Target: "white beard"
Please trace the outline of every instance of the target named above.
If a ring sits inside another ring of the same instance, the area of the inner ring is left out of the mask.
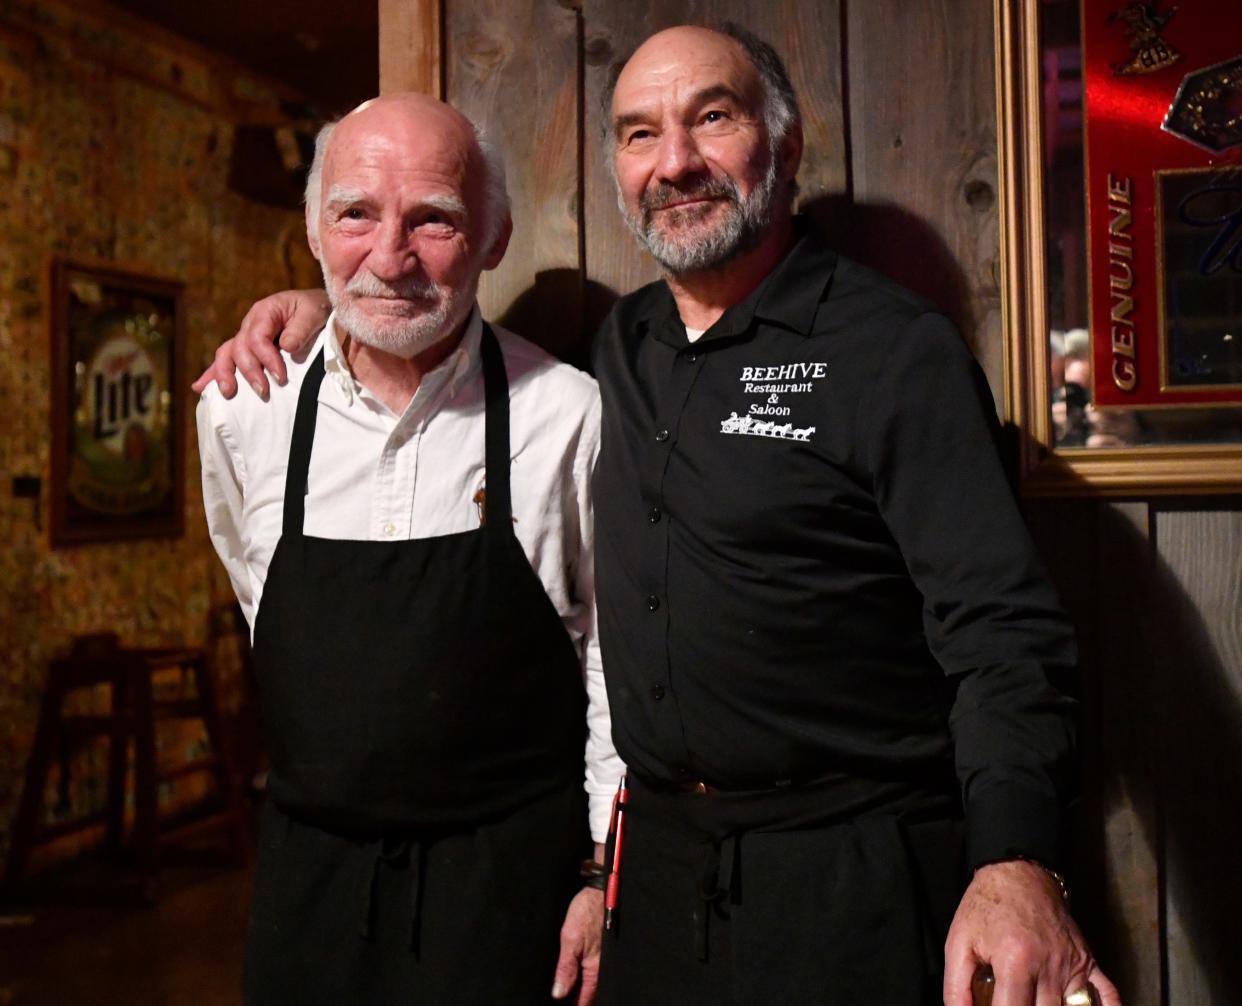
[[[433,281],[412,278],[393,284],[379,279],[368,271],[360,272],[344,286],[323,267],[325,286],[339,326],[359,343],[404,359],[410,359],[449,336],[454,328],[469,312],[475,297],[476,283],[447,294]],[[380,316],[364,312],[356,302],[359,297],[391,298],[394,311]]]

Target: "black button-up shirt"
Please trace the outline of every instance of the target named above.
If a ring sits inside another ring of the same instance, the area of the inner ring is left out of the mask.
[[[802,224],[797,245],[755,291],[691,344],[666,285],[652,284],[618,301],[597,339],[595,365],[603,400],[602,446],[594,484],[600,629],[616,746],[632,770],[655,780],[701,779],[728,789],[777,786],[838,772],[879,779],[957,777],[965,805],[972,865],[1018,853],[1056,863],[1060,807],[1073,746],[1070,703],[1048,682],[1048,672],[1074,666],[1073,634],[1030,543],[997,458],[995,413],[985,379],[951,324],[913,295],[831,251]]]

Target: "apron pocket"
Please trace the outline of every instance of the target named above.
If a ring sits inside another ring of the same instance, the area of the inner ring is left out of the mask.
[[[887,1006],[918,1006],[925,1002],[926,970],[921,900],[913,878],[910,860],[896,817],[885,815],[819,829],[743,834],[740,844],[740,889],[731,913],[739,1003],[794,1002],[829,1004],[883,1003]]]

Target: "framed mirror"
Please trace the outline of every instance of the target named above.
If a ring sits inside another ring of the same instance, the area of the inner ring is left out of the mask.
[[[1021,484],[1024,495],[1151,495],[1242,491],[1242,5],[1104,0],[996,0],[998,114],[1002,212],[1002,296],[1007,345],[1006,416],[1021,432]]]

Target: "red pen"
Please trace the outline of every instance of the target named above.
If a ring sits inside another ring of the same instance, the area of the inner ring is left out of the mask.
[[[622,775],[614,802],[612,815],[613,821],[610,831],[614,831],[614,840],[611,869],[607,883],[605,895],[605,930],[611,930],[618,901],[619,875],[621,861],[626,803],[628,802],[628,792],[626,776]]]

